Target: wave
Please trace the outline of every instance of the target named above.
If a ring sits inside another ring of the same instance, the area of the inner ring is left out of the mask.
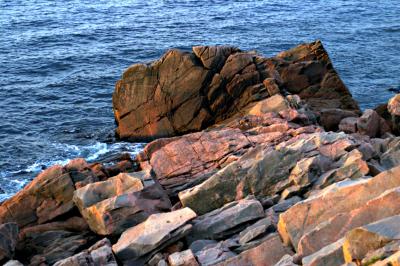
[[[4,171],[0,172],[0,202],[1,202],[10,197],[23,188],[32,178],[43,170],[51,166],[56,164],[64,166],[70,162],[73,158],[83,158],[89,162],[93,162],[99,160],[122,153],[129,153],[133,159],[144,147],[145,143],[134,143],[124,142],[110,143],[96,142],[88,145],[77,145],[62,143],[53,143],[54,150],[59,152],[58,154],[50,159],[42,159],[38,160],[24,168],[11,171]]]

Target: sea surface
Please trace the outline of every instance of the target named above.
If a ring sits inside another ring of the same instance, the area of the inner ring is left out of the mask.
[[[321,39],[341,77],[363,108],[370,108],[387,101],[393,94],[388,88],[400,89],[400,0],[357,1],[353,0],[320,0],[219,1],[203,0],[174,1],[149,0],[145,1],[111,0],[88,1],[0,0],[0,201],[16,192],[40,171],[55,163],[65,164],[70,158],[83,157],[91,161],[124,151],[136,154],[144,144],[131,144],[115,140],[113,132],[115,127],[112,109],[111,97],[115,83],[127,67],[134,63],[157,59],[168,49],[173,47],[188,49],[194,45],[234,45],[247,50],[256,50],[267,57],[301,43]]]

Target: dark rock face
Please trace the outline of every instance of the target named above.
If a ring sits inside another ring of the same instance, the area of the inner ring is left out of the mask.
[[[250,52],[243,52],[233,47],[222,46],[218,47],[193,47],[193,52],[184,52],[176,50],[169,51],[159,60],[148,65],[140,64],[133,65],[125,71],[121,80],[117,82],[113,98],[113,104],[115,116],[118,126],[117,132],[120,137],[135,140],[140,140],[179,135],[189,132],[198,131],[238,113],[250,103],[276,94],[278,90],[299,94],[315,110],[321,113],[322,121],[330,120],[325,118],[323,114],[330,114],[329,110],[339,108],[348,111],[345,116],[356,115],[359,111],[357,103],[352,99],[351,95],[335,71],[325,50],[320,41],[301,45],[272,58],[265,58]],[[342,117],[332,126],[336,128]],[[328,127],[332,127],[330,121]]]
[[[77,265],[94,266],[99,265],[114,266],[118,265],[114,256],[111,249],[111,243],[106,237],[95,244],[87,250],[84,251],[73,256],[57,262],[54,266],[66,266]]]
[[[13,256],[14,251],[17,243],[18,231],[19,231],[18,227],[16,223],[8,223],[0,225],[0,261],[2,261],[5,259],[11,259]]]

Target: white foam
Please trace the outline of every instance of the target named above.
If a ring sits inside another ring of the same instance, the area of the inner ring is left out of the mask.
[[[56,164],[64,166],[72,159],[80,157],[90,162],[95,161],[100,157],[109,153],[113,155],[121,153],[128,153],[133,157],[144,148],[145,143],[136,143],[120,142],[111,144],[99,142],[94,142],[96,143],[80,146],[63,143],[53,143],[55,150],[60,152],[58,157],[47,160],[41,159],[26,167],[27,168],[13,171],[4,172],[0,172],[0,176],[2,180],[7,180],[7,184],[5,184],[1,187],[5,193],[0,194],[0,202],[10,197],[25,186],[29,181],[28,176],[36,175],[44,169]]]

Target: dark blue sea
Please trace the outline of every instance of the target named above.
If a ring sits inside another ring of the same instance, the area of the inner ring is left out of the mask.
[[[174,47],[187,49],[194,45],[208,44],[212,45],[231,44],[243,49],[256,50],[267,57],[301,43],[321,39],[341,77],[364,109],[387,101],[394,94],[387,89],[400,87],[400,0],[365,1],[361,0],[323,0],[215,1],[210,0],[138,1],[88,1],[0,0],[0,200],[13,194],[41,170],[55,163],[63,164],[73,157],[83,157],[91,161],[123,151],[135,154],[144,144],[129,144],[115,140],[113,134],[115,128],[111,100],[114,84],[129,65],[158,58],[168,49]]]

